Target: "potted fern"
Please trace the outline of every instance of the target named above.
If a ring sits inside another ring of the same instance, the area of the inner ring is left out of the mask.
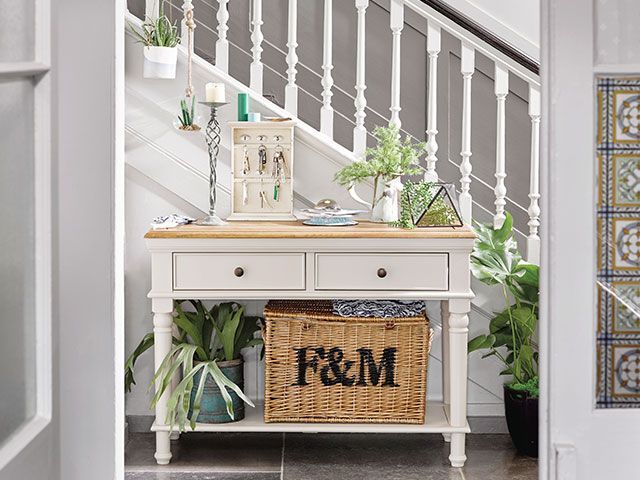
[[[374,129],[373,134],[377,141],[377,147],[366,149],[364,161],[354,162],[342,168],[335,176],[335,180],[341,185],[347,187],[352,198],[372,209],[371,220],[379,222],[393,222],[399,220],[399,193],[402,189],[401,176],[406,175],[416,175],[424,170],[418,165],[419,160],[425,149],[425,143],[414,143],[409,136],[402,140],[397,126],[391,125],[387,127],[378,126]],[[361,199],[355,191],[355,185],[373,179],[373,194],[371,203]]]
[[[164,14],[164,1],[160,6],[159,16],[155,19],[146,18],[140,29],[130,23],[129,29],[139,43],[143,44],[144,63],[143,70],[143,74],[144,78],[166,79],[174,79],[176,74],[177,52],[177,45],[181,42],[176,23],[172,23],[168,17]]]
[[[244,317],[244,307],[232,302],[216,305],[209,309],[200,301],[188,300],[193,309],[188,310],[183,308],[184,301],[177,301],[174,321],[178,334],[174,336],[172,348],[156,372],[150,388],[158,382],[160,386],[151,400],[151,408],[155,407],[160,398],[170,388],[174,375],[182,373],[182,378],[169,397],[167,420],[172,429],[176,426],[183,432],[189,423],[191,429],[196,429],[196,422],[207,423],[222,423],[241,420],[244,416],[244,403],[255,406],[243,392],[243,368],[242,349],[263,344],[261,339],[256,337],[258,317]],[[153,333],[148,333],[142,340],[125,364],[125,391],[130,391],[135,382],[134,369],[137,358],[154,344]]]
[[[511,378],[504,385],[505,414],[509,430],[515,446],[520,452],[530,456],[538,456],[538,354],[535,336],[538,318],[539,284],[539,266],[522,261],[512,230],[513,223],[511,215],[507,213],[505,221],[499,230],[490,225],[475,224],[476,239],[471,258],[472,274],[483,283],[499,287],[504,298],[505,308],[490,321],[489,332],[473,338],[468,345],[468,351],[487,350],[483,357],[495,357],[505,366],[501,373]]]

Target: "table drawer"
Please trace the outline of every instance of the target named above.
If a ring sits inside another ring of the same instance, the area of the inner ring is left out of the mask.
[[[173,290],[305,290],[305,253],[173,253]]]
[[[448,254],[442,253],[389,254],[385,253],[375,254],[330,254],[318,253],[315,258],[316,266],[315,287],[319,290],[398,290],[443,291],[448,290]]]

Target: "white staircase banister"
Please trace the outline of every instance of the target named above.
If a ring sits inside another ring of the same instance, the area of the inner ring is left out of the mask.
[[[251,35],[253,60],[250,66],[250,88],[259,94],[263,94],[263,65],[261,60],[262,50],[263,52],[262,43],[263,39],[262,28],[263,23],[262,16],[262,0],[252,0],[252,20],[251,22],[253,30]]]
[[[541,105],[540,91],[539,86],[529,85],[529,104],[528,111],[531,121],[531,148],[530,171],[530,205],[528,210],[529,218],[528,226],[530,230],[527,239],[527,260],[532,263],[536,264],[540,264],[540,238],[538,232],[540,224],[540,207],[538,202],[540,197],[539,184],[539,180],[540,170],[539,166],[540,154],[540,127]]]
[[[145,0],[145,21],[149,19],[154,19],[158,18],[160,9],[160,2],[163,0]]]
[[[218,0],[218,10],[216,18],[218,23],[217,29],[218,37],[215,46],[215,65],[224,72],[228,74],[229,52],[229,42],[227,38],[229,14],[227,5],[229,0]]]
[[[390,7],[390,28],[392,32],[392,60],[391,97],[391,102],[390,109],[391,115],[389,124],[397,126],[399,130],[401,126],[400,114],[401,108],[400,102],[401,102],[400,92],[401,84],[401,36],[404,25],[404,4],[403,0],[391,0]]]
[[[288,39],[287,44],[288,52],[286,57],[286,61],[288,66],[287,73],[288,82],[285,88],[285,109],[296,117],[298,114],[298,88],[296,81],[298,57],[296,53],[296,49],[298,45],[297,40],[297,0],[288,0]]]
[[[472,167],[470,160],[472,154],[471,147],[471,84],[472,78],[475,68],[475,50],[468,44],[463,42],[461,48],[461,73],[463,77],[463,103],[461,133],[461,162],[460,166],[461,178],[461,192],[459,201],[462,219],[466,225],[471,225],[473,216],[472,211],[473,202],[470,190]]]
[[[429,19],[427,29],[428,76],[427,97],[427,117],[426,170],[424,176],[425,180],[431,182],[438,182],[438,177],[436,167],[438,146],[437,141],[437,61],[441,46],[441,30],[439,25]]]
[[[366,51],[366,10],[369,4],[369,0],[355,0],[355,5],[357,12],[357,44],[356,73],[356,96],[354,102],[356,123],[353,133],[353,150],[354,154],[357,158],[361,158],[366,150],[367,132],[364,123],[366,115],[365,111],[367,104],[365,95],[366,85],[365,77],[366,59],[365,55]]]
[[[333,132],[334,110],[331,104],[333,95],[332,90],[333,84],[332,71],[333,67],[332,46],[333,24],[332,19],[332,0],[324,0],[323,31],[323,62],[322,66],[323,74],[321,84],[323,88],[322,93],[322,102],[320,124],[320,131],[329,137],[333,139]]]
[[[536,86],[540,86],[540,79],[539,75],[531,71],[497,49],[480,39],[451,20],[424,3],[420,0],[404,0],[406,6],[421,16],[431,21],[456,38],[467,43],[477,52],[487,57],[493,61],[501,63],[511,73],[523,79],[528,83]]]
[[[494,90],[496,98],[496,169],[495,173],[496,185],[494,190],[495,194],[495,205],[496,209],[493,221],[494,228],[500,228],[505,220],[506,190],[505,180],[506,176],[506,100],[509,90],[509,73],[505,66],[495,63],[494,86]]]

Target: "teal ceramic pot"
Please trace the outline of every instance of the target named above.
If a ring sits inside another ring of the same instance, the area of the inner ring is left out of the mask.
[[[232,399],[233,404],[234,420],[227,413],[225,401],[217,385],[211,376],[208,376],[206,380],[201,403],[201,409],[196,421],[200,423],[225,423],[242,420],[245,416],[244,403],[233,390],[227,389]],[[244,390],[243,359],[223,362],[218,362],[218,365],[226,377]],[[194,387],[191,393],[191,402],[193,405],[197,387],[200,381],[201,375],[200,371],[194,377]],[[191,419],[192,413],[191,408],[188,415]]]

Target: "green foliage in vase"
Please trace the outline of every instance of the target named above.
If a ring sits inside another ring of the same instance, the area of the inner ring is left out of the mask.
[[[168,17],[164,14],[164,0],[160,6],[159,15],[157,19],[146,18],[140,29],[129,22],[129,29],[138,41],[146,46],[171,47],[177,46],[180,42],[180,37],[178,34],[178,27],[175,21],[173,24]]]
[[[183,130],[200,130],[200,127],[194,123],[195,115],[195,103],[196,99],[194,94],[191,98],[190,106],[187,102],[188,98],[186,99],[181,99],[180,104],[181,112],[178,118],[180,124],[179,128]]]
[[[365,150],[364,161],[354,162],[342,168],[335,176],[334,180],[343,186],[349,188],[370,178],[374,179],[374,199],[376,199],[379,181],[385,182],[404,175],[414,175],[424,171],[419,165],[419,160],[425,149],[425,144],[421,142],[415,143],[408,135],[402,140],[397,126],[391,125],[387,127],[378,126],[374,129],[373,134],[377,141],[377,147]]]
[[[523,261],[513,237],[513,220],[508,212],[501,228],[496,229],[490,224],[476,224],[474,229],[477,236],[471,258],[471,269],[474,276],[483,283],[500,287],[505,301],[505,309],[495,315],[489,325],[489,332],[473,338],[468,345],[469,353],[480,349],[487,350],[483,358],[495,356],[505,365],[500,375],[511,375],[513,379],[509,386],[514,389],[527,392],[532,396],[538,396],[538,347],[534,340],[538,317],[539,287],[539,266]]]
[[[151,400],[151,408],[155,407],[161,396],[170,388],[172,378],[177,374],[182,373],[182,379],[169,397],[167,423],[173,428],[176,424],[181,431],[185,430],[188,421],[193,430],[199,412],[206,379],[211,376],[219,388],[224,399],[229,417],[234,418],[232,399],[228,391],[230,389],[249,405],[254,406],[238,386],[226,377],[220,369],[217,362],[241,359],[241,349],[262,345],[262,338],[254,338],[258,328],[259,317],[244,316],[244,307],[232,302],[216,305],[209,309],[200,300],[176,301],[174,323],[179,333],[173,337],[173,346],[159,367],[149,387],[150,389],[158,382],[160,386]],[[129,392],[135,383],[133,369],[139,356],[154,345],[154,333],[148,333],[127,360],[125,367],[125,391]],[[198,372],[202,372],[199,383],[195,386],[194,377]],[[185,310],[182,305],[186,301],[192,306],[192,310]],[[195,387],[195,393],[192,404],[191,394]],[[192,413],[188,419],[190,409]]]

